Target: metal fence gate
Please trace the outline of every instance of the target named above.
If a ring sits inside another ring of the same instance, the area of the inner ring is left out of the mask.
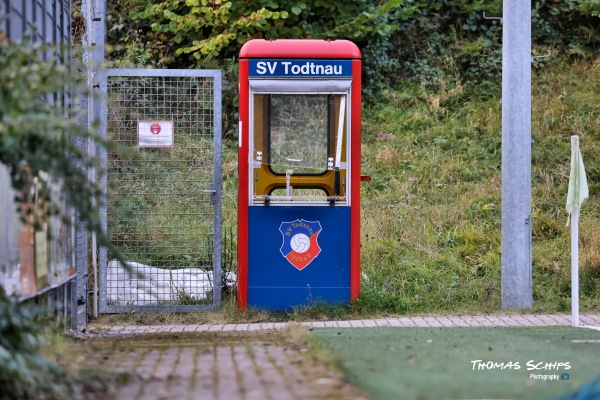
[[[100,288],[100,313],[140,311],[192,311],[217,309],[221,300],[221,70],[142,70],[110,69],[105,71],[101,85],[106,98],[101,117],[102,130],[116,147],[102,150],[100,157],[106,162],[106,173],[101,182],[106,191],[106,200],[101,212],[109,239],[124,251],[132,271],[127,270],[105,249],[101,248],[99,256]]]

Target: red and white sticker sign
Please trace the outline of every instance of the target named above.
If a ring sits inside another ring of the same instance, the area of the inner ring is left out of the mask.
[[[138,121],[138,147],[173,147],[174,141],[174,126],[173,121]]]

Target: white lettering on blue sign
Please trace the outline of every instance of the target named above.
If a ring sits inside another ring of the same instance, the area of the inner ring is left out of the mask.
[[[276,61],[274,62],[258,62],[257,65],[256,70],[257,68],[257,73],[262,75],[267,73],[267,69],[268,67],[268,72],[272,75],[275,71],[277,66],[277,62]]]
[[[351,60],[250,60],[250,76],[253,77],[352,77],[352,67]]]

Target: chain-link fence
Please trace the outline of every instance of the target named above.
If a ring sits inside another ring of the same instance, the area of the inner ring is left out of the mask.
[[[106,209],[104,215],[110,240],[121,249],[129,262],[130,270],[117,261],[113,255],[101,249],[100,261],[100,312],[149,311],[165,310],[176,311],[212,309],[220,306],[221,280],[221,71],[177,70],[108,70],[103,84],[107,103],[103,120],[108,136],[115,146],[106,152]]]

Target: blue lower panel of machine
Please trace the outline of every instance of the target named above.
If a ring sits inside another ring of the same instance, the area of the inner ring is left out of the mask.
[[[255,287],[249,286],[249,291],[248,300],[250,308],[270,310],[291,311],[295,308],[323,304],[348,304],[350,297],[349,287],[333,288],[327,288],[321,287],[311,288],[307,287],[303,288],[293,287],[288,288],[276,287]]]
[[[321,303],[336,304],[350,302],[350,207],[338,207],[298,206],[293,207],[269,206],[269,207],[249,207],[248,292],[248,307],[253,308],[275,310],[290,310],[296,307],[309,306]]]

